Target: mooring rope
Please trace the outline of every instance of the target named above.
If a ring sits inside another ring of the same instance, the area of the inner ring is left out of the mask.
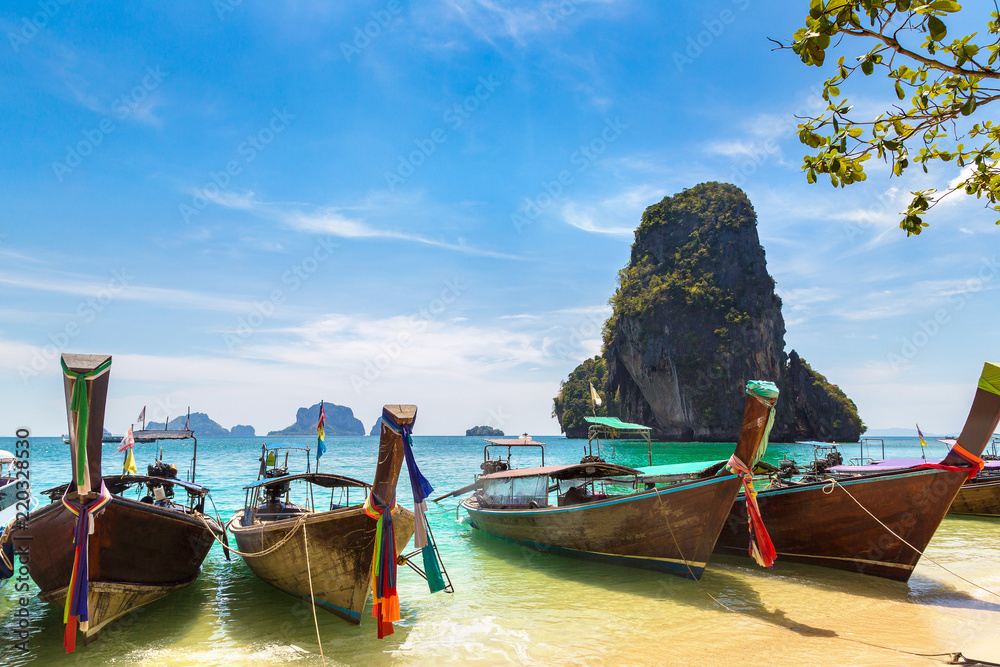
[[[259,557],[267,555],[275,551],[289,540],[294,534],[300,526],[304,526],[305,520],[310,515],[306,514],[301,515],[294,526],[281,540],[262,551],[254,553],[250,553],[242,552],[226,544],[218,538],[211,526],[205,519],[205,515],[195,512],[195,514],[202,522],[209,531],[215,541],[221,545],[225,549],[242,557]],[[236,518],[232,517],[223,530],[228,530],[229,526]]]
[[[302,524],[307,570],[307,574],[310,592],[310,599],[317,639],[319,645],[322,664],[326,665],[325,660],[316,613],[316,606],[312,582],[311,569],[309,554],[309,549],[307,533],[307,529],[303,520]]]
[[[845,486],[835,479],[829,479],[822,489],[823,493],[828,495],[832,493],[835,487],[839,487],[862,509],[891,534],[922,557],[961,580],[994,596],[1000,597],[999,594],[974,582],[951,570],[942,564],[927,556],[921,551],[908,542],[894,531],[871,512],[847,490]]]

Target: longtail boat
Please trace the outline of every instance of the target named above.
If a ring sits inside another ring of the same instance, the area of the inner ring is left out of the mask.
[[[472,527],[501,540],[567,556],[666,572],[693,579],[700,578],[740,486],[755,461],[773,421],[773,410],[778,391],[771,383],[750,382],[748,386],[741,435],[727,466],[725,461],[662,487],[643,482],[640,470],[604,462],[590,453],[582,463],[493,472],[479,476],[476,495],[462,501]],[[763,564],[770,565],[765,530],[755,521],[761,548],[759,554]],[[555,503],[549,503],[550,490],[555,491]]]
[[[220,524],[202,513],[208,490],[192,480],[180,480],[153,467],[146,476],[102,475],[102,436],[111,360],[109,355],[62,354],[73,478],[68,484],[44,492],[53,500],[11,531],[14,547],[40,591],[39,598],[65,606],[66,629],[64,643],[68,652],[75,649],[77,623],[85,644],[94,641],[110,622],[193,582],[217,535],[224,535]],[[146,495],[143,499],[130,500],[120,495],[133,486]],[[188,504],[174,502],[174,487],[187,491]],[[193,437],[192,432],[183,432],[184,437]]]
[[[971,410],[961,434],[946,457],[939,463],[924,463],[904,470],[894,469],[871,473],[865,470],[849,474],[828,470],[808,481],[773,480],[769,488],[759,491],[756,499],[779,559],[852,571],[899,581],[908,580],[921,555],[965,482],[982,468],[981,455],[1000,420],[1000,367],[987,362],[980,378]],[[744,554],[748,546],[747,525],[743,513],[744,499],[740,497],[734,505],[716,547],[717,553]]]
[[[307,600],[354,624],[359,624],[372,587],[373,560],[377,552],[382,563],[393,565],[414,532],[414,513],[395,504],[397,482],[404,455],[404,435],[416,418],[416,405],[386,405],[383,411],[378,459],[373,484],[330,473],[308,472],[309,451],[306,447],[307,473],[288,474],[287,450],[284,465],[280,461],[280,452],[290,448],[280,446],[262,449],[260,470],[257,481],[247,486],[245,505],[227,524],[246,563],[261,580],[286,593]],[[376,545],[376,536],[386,535],[386,526],[378,524],[391,519],[393,544]],[[329,505],[317,506],[315,491],[330,490]],[[303,488],[296,504],[289,499],[292,482]],[[355,502],[351,502],[351,490],[355,490]],[[375,605],[382,604],[377,591]],[[380,637],[383,630],[380,616]]]
[[[947,514],[993,517],[1000,517],[1000,460],[989,460],[984,456],[984,467],[979,473],[965,482],[959,489],[949,509]],[[849,465],[837,465],[829,469],[832,474],[847,477],[875,472],[898,471],[918,467],[927,462],[922,459],[882,459],[863,466]],[[952,445],[955,441],[942,441]]]

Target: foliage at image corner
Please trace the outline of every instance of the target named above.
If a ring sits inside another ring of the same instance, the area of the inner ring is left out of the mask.
[[[607,416],[620,417],[618,396],[609,396],[606,389],[608,374],[606,362],[602,357],[596,356],[584,361],[571,372],[566,380],[561,383],[559,393],[554,399],[553,415],[559,422],[561,431],[569,437],[585,437],[589,426],[583,417],[594,416],[590,385],[594,386],[603,401],[603,405],[596,408],[596,416]]]
[[[811,184],[823,173],[836,188],[867,180],[864,163],[874,156],[891,165],[893,176],[900,177],[914,163],[927,173],[932,162],[954,163],[963,169],[953,185],[941,191],[935,188],[910,192],[911,198],[899,226],[909,235],[918,235],[927,224],[922,217],[947,196],[959,190],[984,200],[986,207],[1000,214],[1000,125],[989,119],[973,122],[983,116],[982,108],[1000,98],[998,62],[1000,51],[1000,12],[995,1],[979,44],[976,33],[949,37],[947,22],[961,11],[968,15],[982,10],[985,1],[968,10],[953,0],[810,0],[805,25],[793,34],[793,43],[778,48],[789,48],[808,66],[823,67],[829,49],[843,47],[867,49],[850,60],[843,56],[838,59],[835,73],[823,83],[823,97],[829,104],[824,111],[799,125],[799,140],[815,152],[804,156],[802,168]],[[882,71],[891,82],[899,103],[870,120],[858,118],[841,89],[859,70],[865,78]]]

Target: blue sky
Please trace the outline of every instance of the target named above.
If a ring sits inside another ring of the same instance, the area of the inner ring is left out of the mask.
[[[759,216],[759,233],[785,306],[786,343],[855,399],[868,426],[954,431],[962,425],[983,360],[996,359],[997,229],[987,209],[959,197],[936,208],[922,237],[908,240],[896,226],[908,189],[944,186],[959,174],[954,166],[892,180],[886,167],[874,164],[866,183],[842,190],[804,182],[794,116],[817,109],[816,88],[829,73],[802,65],[791,52],[773,52],[767,38],[788,39],[807,11],[784,2],[711,0],[699,3],[584,1],[506,3],[483,0],[247,3],[234,0],[135,4],[127,9],[80,1],[5,2],[0,21],[0,378],[0,433],[25,425],[41,436],[66,431],[57,351],[107,352],[115,355],[107,426],[121,432],[146,404],[151,418],[203,410],[225,426],[248,422],[262,432],[291,424],[296,408],[323,400],[350,406],[369,428],[386,402],[419,404],[418,434],[453,434],[486,422],[510,432],[558,433],[550,402],[569,370],[599,351],[601,325],[644,207],[708,179],[734,182],[748,193]],[[861,109],[884,109],[892,89],[870,83],[848,94]]]

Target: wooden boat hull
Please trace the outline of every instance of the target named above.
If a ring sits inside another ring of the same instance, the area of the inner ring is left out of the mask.
[[[488,509],[479,506],[474,497],[463,502],[473,527],[502,540],[562,555],[665,572],[697,580],[702,574],[740,486],[740,479],[734,475],[725,475],[634,494],[577,505],[531,509]]]
[[[1000,517],[1000,478],[978,481],[974,478],[961,487],[949,510],[949,514],[995,517]]]
[[[198,518],[181,512],[116,497],[95,520],[95,531],[89,541],[89,628],[83,637],[86,644],[94,640],[108,623],[193,582],[214,541],[212,534]],[[39,598],[63,605],[74,561],[73,534],[76,518],[57,501],[33,513],[24,528],[12,532],[12,540],[31,576],[40,589]],[[223,530],[217,527],[216,532],[220,536]]]
[[[780,561],[788,561],[852,571],[899,581],[908,580],[921,555],[891,534],[871,516],[859,507],[858,502],[919,551],[923,552],[966,478],[967,473],[932,469],[918,469],[909,471],[842,479],[838,481],[851,495],[824,482],[758,492],[757,499],[762,517]],[[742,494],[733,506],[715,548],[716,553],[747,556],[749,542],[745,502]]]
[[[244,556],[244,560],[255,575],[279,590],[305,600],[313,599],[317,605],[354,624],[359,623],[371,589],[370,573],[374,551],[375,522],[364,513],[359,505],[336,510],[311,514],[291,538],[271,553],[257,557]],[[262,552],[279,542],[298,524],[298,518],[241,526],[244,514],[241,509],[231,521],[228,528],[235,537],[237,549],[244,554]],[[414,533],[414,514],[401,506],[393,517],[396,553],[400,554]],[[311,570],[314,597],[310,598],[309,574]],[[309,568],[306,559],[306,542],[308,538]]]

